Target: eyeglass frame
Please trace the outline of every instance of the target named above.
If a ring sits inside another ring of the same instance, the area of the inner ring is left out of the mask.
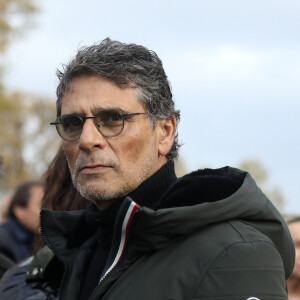
[[[148,112],[140,113],[124,113],[121,111],[117,109],[107,109],[109,110],[113,110],[119,113],[122,118],[122,126],[120,132],[114,135],[110,135],[108,136],[103,134],[99,129],[100,127],[98,128],[95,123],[95,116],[86,116],[86,117],[78,115],[79,114],[68,114],[59,116],[54,122],[50,122],[50,125],[55,125],[57,131],[60,137],[64,140],[70,142],[74,142],[79,140],[86,120],[89,119],[94,119],[94,124],[96,128],[101,135],[105,137],[114,137],[122,133],[123,129],[124,129],[125,119],[127,117],[134,116],[138,115],[149,114]],[[63,116],[67,116],[65,115],[73,115],[77,117],[82,121],[82,125],[80,134],[78,138],[79,139],[72,140],[68,140],[63,137],[58,129],[58,126],[56,125],[60,124],[62,124],[57,121]]]

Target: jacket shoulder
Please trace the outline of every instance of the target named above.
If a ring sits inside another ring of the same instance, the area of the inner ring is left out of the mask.
[[[260,299],[287,299],[285,279],[285,273],[281,256],[271,240],[265,235],[254,228],[238,220],[215,225],[210,229],[214,239],[217,250],[207,266],[206,271],[197,282],[193,299],[204,299],[209,296],[218,299],[232,299],[236,297],[242,298],[256,297]],[[206,251],[211,251],[207,248]]]

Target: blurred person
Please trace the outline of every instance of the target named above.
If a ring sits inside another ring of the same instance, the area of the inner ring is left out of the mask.
[[[35,251],[35,255],[18,265],[8,270],[0,282],[0,299],[12,299],[16,300],[37,299],[45,299],[49,300],[58,298],[58,285],[61,279],[56,277],[56,270],[52,269],[55,264],[55,258],[53,253],[42,241],[39,234],[37,235]],[[44,190],[44,196],[42,202],[42,207],[59,211],[66,210],[78,210],[85,209],[89,202],[83,198],[73,186],[67,162],[61,146],[56,155],[50,164],[42,179]]]
[[[52,123],[60,136],[74,185],[83,197],[91,202],[86,211],[68,212],[41,211],[41,230],[44,241],[52,250],[57,258],[53,276],[60,278],[60,299],[107,299],[156,300],[174,299],[178,300],[197,299],[287,299],[285,280],[292,271],[294,260],[294,247],[286,223],[273,205],[261,191],[248,173],[231,167],[199,170],[177,179],[174,170],[174,160],[177,156],[179,146],[176,132],[180,114],[175,108],[169,83],[161,61],[155,53],[139,45],[122,43],[106,39],[100,43],[79,49],[75,57],[58,72],[59,82],[57,89],[57,119]]]
[[[296,252],[294,269],[292,274],[287,281],[288,293],[289,299],[292,300],[300,300],[300,216],[290,216],[286,218],[286,219],[289,229],[295,245]]]
[[[12,197],[8,210],[8,214],[9,220],[0,226],[0,252],[8,257],[15,262],[18,262],[26,258],[32,254],[32,247],[35,233],[39,231],[39,215],[41,208],[41,202],[43,195],[43,189],[41,183],[37,181],[29,181],[20,185],[16,190]]]
[[[7,270],[15,264],[14,261],[9,258],[4,254],[3,255],[0,251],[0,279],[6,271]],[[2,168],[3,166],[3,158],[0,154],[0,184],[1,186],[1,182],[3,174]]]

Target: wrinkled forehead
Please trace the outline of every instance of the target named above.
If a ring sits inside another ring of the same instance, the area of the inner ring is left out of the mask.
[[[93,113],[103,109],[118,109],[125,112],[130,112],[137,109],[142,112],[146,110],[146,106],[144,102],[140,101],[138,97],[137,89],[133,87],[120,87],[113,82],[105,78],[98,76],[81,76],[72,81],[62,100],[61,114],[80,113],[87,114],[92,112]]]
[[[126,90],[124,89],[130,88],[135,90],[137,98],[138,98],[139,93],[139,89],[137,84],[132,81],[127,80],[125,79],[121,81],[115,80],[112,79],[98,74],[92,73],[83,73],[78,75],[72,76],[72,77],[68,83],[66,84],[62,98],[64,97],[66,93],[71,92],[74,90],[74,83],[83,79],[90,79],[97,78],[97,79],[109,82],[113,85],[117,87],[122,90],[122,89]]]

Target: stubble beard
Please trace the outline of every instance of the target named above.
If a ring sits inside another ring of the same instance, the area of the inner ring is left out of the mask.
[[[94,181],[94,183],[88,183],[84,185],[80,184],[76,177],[72,175],[72,180],[75,187],[82,196],[83,197],[88,200],[92,202],[100,204],[102,202],[106,202],[114,200],[120,198],[124,196],[128,193],[132,191],[130,190],[127,192],[126,190],[114,191],[108,192],[111,190],[111,186],[113,186],[113,183],[110,183],[110,185],[107,189],[103,191],[98,188],[101,183],[101,175],[97,174],[98,175],[89,175],[88,178]],[[96,184],[95,182],[96,180],[97,182]]]
[[[101,185],[101,174],[83,175],[78,172],[80,163],[80,158],[76,161],[74,169],[71,168],[68,160],[68,162],[72,180],[74,186],[81,195],[86,199],[98,205],[104,202],[112,202],[117,199],[121,198],[127,195],[131,192],[135,190],[140,184],[152,175],[153,164],[154,162],[154,157],[150,157],[144,158],[143,161],[142,166],[139,168],[135,166],[130,170],[128,174],[121,174],[124,176],[114,176],[110,182],[108,187],[104,190],[99,189],[99,185]],[[91,183],[81,184],[79,178],[77,178],[80,176],[94,181]],[[138,180],[130,182],[126,181],[122,183],[122,179],[127,178],[135,178]],[[116,166],[114,168],[117,174],[120,167]]]
[[[122,195],[108,193],[104,191],[99,190],[99,185],[101,184],[101,180],[102,174],[92,174],[86,175],[80,174],[80,170],[82,165],[88,164],[86,160],[79,156],[77,160],[76,160],[74,168],[72,168],[70,163],[68,159],[67,159],[72,180],[74,186],[81,195],[83,197],[88,200],[92,202],[99,203],[99,202],[108,201],[112,200]],[[103,160],[95,159],[91,159],[93,160],[88,162],[93,162],[97,161],[97,163],[102,163],[102,164],[111,166],[117,168],[116,164],[112,160],[106,161],[104,164]],[[80,179],[79,177],[87,179],[87,183],[83,184],[80,183]],[[89,180],[93,181],[92,184]]]

